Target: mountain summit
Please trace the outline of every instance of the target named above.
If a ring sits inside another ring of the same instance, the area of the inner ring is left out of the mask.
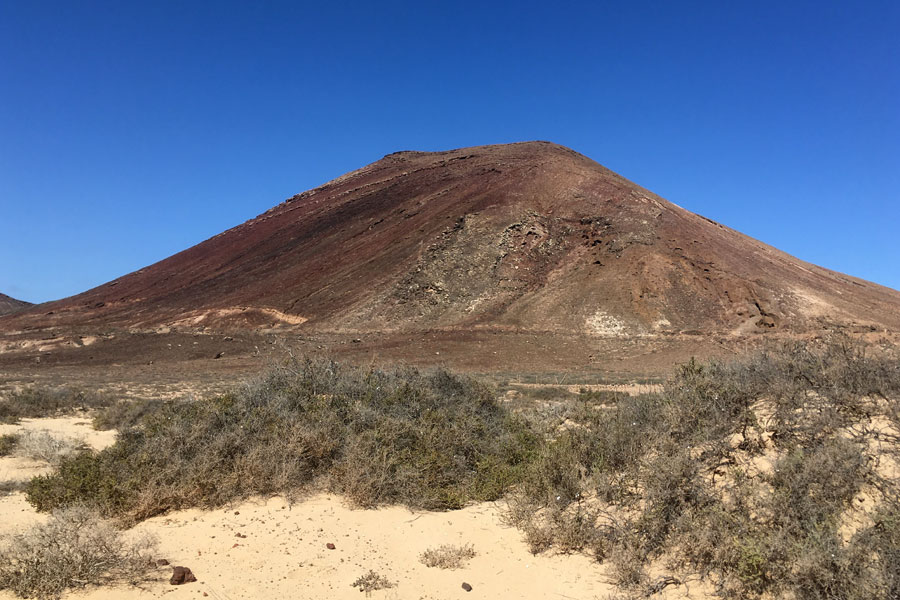
[[[547,333],[588,340],[710,335],[732,338],[771,332],[797,334],[835,328],[900,331],[900,292],[806,263],[716,222],[682,209],[570,149],[544,141],[431,152],[399,152],[291,198],[255,218],[158,263],[81,294],[16,316],[17,326],[116,326],[138,331],[209,331],[260,328],[340,334],[446,332]]]

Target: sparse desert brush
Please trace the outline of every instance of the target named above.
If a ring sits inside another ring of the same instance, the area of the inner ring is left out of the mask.
[[[524,385],[510,384],[509,388],[518,392],[524,398],[535,401],[559,401],[571,399],[575,397],[574,393],[569,391],[565,386],[553,385]]]
[[[365,574],[357,578],[351,585],[359,588],[360,592],[365,592],[366,596],[370,596],[373,591],[392,588],[396,585],[395,584],[374,570],[370,570]]]
[[[84,443],[78,440],[44,430],[25,430],[18,434],[14,453],[19,456],[42,461],[55,465],[59,463],[63,458],[72,455],[85,448]]]
[[[459,545],[446,544],[435,548],[428,549],[420,555],[420,562],[429,567],[435,567],[445,569],[457,569],[462,567],[465,563],[477,554],[471,544]]]
[[[496,499],[518,481],[539,440],[521,421],[497,403],[490,389],[477,381],[441,370],[422,373],[413,369],[382,370],[347,366],[328,361],[306,360],[289,363],[227,395],[194,402],[164,403],[142,419],[140,426],[121,431],[115,445],[98,453],[84,452],[62,461],[56,473],[35,478],[27,487],[28,498],[40,511],[83,501],[109,514],[138,520],[173,508],[217,505],[256,494],[297,493],[316,481],[361,505],[398,504],[431,509],[457,508],[471,501]]]
[[[155,540],[148,538],[129,541],[109,523],[99,518],[97,514],[83,507],[73,507],[53,513],[46,523],[40,524],[21,534],[0,542],[0,589],[7,589],[24,598],[58,598],[67,589],[117,581],[136,582],[152,571],[151,554],[155,548]]]
[[[4,434],[0,436],[0,457],[11,455],[17,444],[20,438],[19,434]]]
[[[93,418],[93,428],[99,430],[122,430],[136,426],[148,415],[160,409],[165,401],[156,399],[148,399],[144,400],[120,400],[98,409]]]
[[[641,587],[646,566],[660,563],[710,574],[724,597],[738,598],[766,596],[804,599],[897,597],[899,539],[895,535],[898,475],[877,467],[880,452],[896,452],[900,438],[875,422],[894,422],[900,397],[900,359],[888,349],[873,350],[841,336],[808,344],[793,343],[729,363],[686,363],[658,394],[619,398],[614,406],[575,415],[578,426],[558,430],[531,464],[523,482],[510,501],[512,519],[523,528],[536,551],[552,546],[562,550],[587,550],[612,563],[620,584]]]
[[[84,390],[71,388],[53,388],[41,386],[31,386],[22,389],[6,392],[4,397],[0,397],[0,422],[7,423],[15,423],[22,418],[34,418],[49,417],[64,414],[70,414],[76,411],[103,407],[109,405],[112,401],[108,396]]]
[[[26,485],[26,481],[18,480],[0,480],[0,496],[11,494],[17,492],[23,491]]]

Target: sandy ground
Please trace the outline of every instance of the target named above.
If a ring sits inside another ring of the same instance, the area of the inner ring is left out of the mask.
[[[0,435],[15,433],[27,430],[36,431],[46,431],[57,437],[67,438],[86,445],[98,450],[106,447],[114,443],[116,435],[115,431],[98,431],[93,429],[91,419],[86,417],[62,417],[60,418],[22,419],[18,425],[0,424]],[[49,465],[45,462],[17,456],[0,457],[0,481],[22,481],[50,470]]]
[[[539,598],[591,600],[611,597],[615,591],[608,578],[606,567],[584,555],[531,554],[518,530],[503,523],[501,504],[484,503],[449,512],[414,512],[400,506],[361,511],[350,507],[338,496],[319,493],[292,504],[282,498],[257,499],[216,510],[184,510],[151,519],[133,528],[133,533],[150,532],[159,538],[158,557],[191,569],[199,581],[179,586],[170,586],[171,567],[160,567],[153,578],[140,586],[91,587],[69,593],[64,598],[92,600],[207,597],[220,600],[307,598],[361,598],[360,590],[351,584],[372,569],[388,579],[395,587],[371,592],[371,598],[430,600],[461,598]],[[49,430],[81,438],[98,449],[111,443],[115,433],[93,431],[85,418],[25,420],[20,427]],[[0,537],[15,534],[46,517],[34,511],[20,492],[0,497]],[[472,544],[477,554],[462,568],[453,571],[427,567],[419,561],[423,551],[445,544]],[[23,477],[47,471],[47,464],[6,457],[0,460],[0,477]],[[655,598],[705,598],[703,585],[671,586]],[[3,426],[0,433],[12,432],[18,426]],[[0,600],[14,598],[9,592],[0,592]],[[465,581],[473,588],[469,593],[461,587]]]
[[[24,430],[47,431],[54,435],[73,439],[99,450],[114,443],[116,433],[112,431],[97,431],[92,428],[90,417],[64,417],[59,418],[23,419],[16,425],[0,424],[0,435],[20,432]],[[38,514],[25,500],[24,494],[18,493],[4,494],[0,491],[0,536],[19,532],[44,519],[44,515]],[[37,475],[49,472],[51,468],[47,462],[16,456],[0,457],[0,483],[23,482]]]

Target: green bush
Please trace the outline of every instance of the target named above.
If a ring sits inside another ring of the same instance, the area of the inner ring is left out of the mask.
[[[173,508],[218,505],[255,494],[296,493],[316,481],[364,506],[398,503],[428,509],[457,508],[471,501],[496,499],[519,479],[539,439],[495,401],[492,390],[475,381],[440,370],[424,374],[412,369],[383,370],[349,367],[332,362],[307,360],[286,365],[228,395],[198,402],[165,402],[141,420],[140,426],[122,431],[115,445],[96,454],[84,453],[62,462],[56,473],[34,479],[27,489],[28,499],[42,511],[80,501],[95,506],[106,514],[142,519]]]
[[[19,434],[4,434],[0,436],[0,457],[7,456],[12,454],[20,438]]]
[[[93,417],[93,427],[98,430],[121,430],[135,427],[148,415],[160,409],[164,401],[156,399],[138,401],[120,400],[100,408]]]

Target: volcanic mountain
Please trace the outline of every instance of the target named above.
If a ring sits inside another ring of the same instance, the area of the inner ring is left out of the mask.
[[[837,327],[857,331],[900,331],[900,292],[809,264],[718,223],[684,210],[568,148],[543,141],[433,152],[399,152],[287,200],[255,218],[162,261],[81,294],[0,320],[0,329],[119,328],[135,332],[269,330],[340,336],[488,333],[558,335],[587,342],[712,335],[727,340],[764,333],[803,334]]]
[[[33,305],[29,302],[18,300],[4,294],[0,293],[0,315],[5,315],[20,311]]]

